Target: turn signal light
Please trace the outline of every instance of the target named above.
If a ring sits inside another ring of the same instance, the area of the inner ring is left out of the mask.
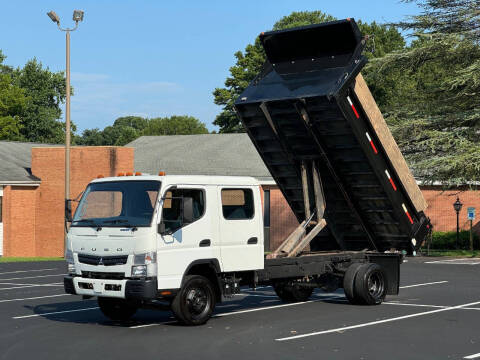
[[[119,176],[125,176],[125,173],[121,172],[120,172],[116,175]]]
[[[166,175],[165,171],[159,171],[158,176],[165,176]]]
[[[135,172],[135,176],[140,176],[143,174],[140,172]]]
[[[100,174],[101,175],[97,175],[97,178],[104,178],[104,176]]]
[[[128,172],[127,171],[126,176],[133,176],[133,172]]]
[[[163,291],[159,293],[163,296],[170,295],[173,293],[170,291]]]

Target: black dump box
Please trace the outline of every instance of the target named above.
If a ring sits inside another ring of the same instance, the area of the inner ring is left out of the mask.
[[[310,185],[314,182],[313,171],[319,173],[323,190],[323,217],[327,224],[310,243],[310,251],[341,250],[347,251],[370,250],[379,251],[404,250],[411,254],[423,241],[432,227],[424,212],[427,205],[360,72],[366,63],[366,58],[362,54],[366,42],[353,18],[339,21],[260,34],[260,38],[268,58],[261,72],[235,102],[236,110],[248,134],[300,223],[305,221],[315,207],[315,195]],[[305,187],[309,193],[305,198]]]

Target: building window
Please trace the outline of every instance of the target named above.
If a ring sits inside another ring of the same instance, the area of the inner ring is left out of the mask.
[[[222,203],[222,209],[224,218],[228,220],[236,220],[249,219],[253,218],[254,214],[254,208],[253,193],[251,189],[222,189],[221,193]]]

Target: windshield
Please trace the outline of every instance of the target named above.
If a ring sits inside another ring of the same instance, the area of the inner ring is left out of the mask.
[[[143,227],[150,226],[154,209],[161,183],[157,181],[118,181],[114,182],[101,182],[89,184],[80,202],[76,211],[72,222],[72,226],[82,226],[86,227],[90,226],[113,227]]]

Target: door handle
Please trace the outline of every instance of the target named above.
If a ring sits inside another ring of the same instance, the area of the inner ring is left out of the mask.
[[[258,239],[257,237],[253,237],[249,239],[248,238],[247,244],[249,245],[253,244],[257,244],[258,243]]]
[[[200,247],[209,247],[211,244],[211,240],[209,239],[203,239],[205,240],[201,240],[199,244]]]

